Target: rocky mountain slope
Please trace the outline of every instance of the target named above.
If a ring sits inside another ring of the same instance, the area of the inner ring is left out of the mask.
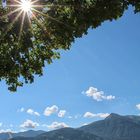
[[[108,139],[113,140],[139,140],[140,138],[140,123],[139,121],[140,117],[138,116],[123,116],[116,114],[113,113],[108,116],[108,117],[103,120],[91,123],[91,124],[84,126],[80,128],[79,129],[84,131],[90,133],[94,134],[108,140]]]

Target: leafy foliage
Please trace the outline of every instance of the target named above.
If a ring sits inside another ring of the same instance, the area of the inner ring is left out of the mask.
[[[8,7],[6,8],[0,7],[0,80],[5,80],[9,88],[10,91],[16,91],[18,86],[23,86],[23,83],[33,83],[35,75],[43,76],[43,68],[47,64],[52,63],[54,59],[60,58],[59,50],[66,50],[70,49],[72,41],[73,43],[76,37],[82,37],[83,34],[87,34],[87,30],[90,28],[96,28],[101,25],[104,21],[108,20],[112,21],[117,19],[121,17],[126,9],[131,5],[134,7],[134,13],[140,12],[140,0],[46,0],[38,0],[36,4],[39,5],[45,5],[42,7],[35,8],[38,12],[34,11],[34,16],[29,19],[26,13],[25,18],[23,25],[22,23],[23,17],[23,13],[18,17],[19,12],[16,12],[9,15],[8,13],[13,11],[15,7]],[[11,0],[7,0],[8,4],[10,4]],[[24,28],[21,31],[21,26]]]

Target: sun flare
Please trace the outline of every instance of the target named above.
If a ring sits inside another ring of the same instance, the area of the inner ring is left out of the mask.
[[[21,0],[21,5],[20,3],[21,9],[25,12],[30,12],[32,8],[32,4],[30,0]]]
[[[19,36],[18,41],[19,43],[22,36],[23,31],[25,30],[25,26],[31,29],[32,33],[33,31],[32,22],[33,22],[39,26],[40,26],[40,28],[46,32],[46,28],[43,25],[43,16],[48,17],[49,17],[46,13],[46,12],[49,8],[48,4],[43,4],[41,0],[8,0],[10,1],[6,0],[9,2],[7,5],[9,12],[2,17],[0,17],[0,19],[3,18],[7,17],[12,21],[9,26],[6,30],[3,36],[4,36],[12,29],[16,22],[18,22],[20,26],[19,27]],[[55,18],[54,20],[56,21]],[[45,14],[44,12],[45,10]]]

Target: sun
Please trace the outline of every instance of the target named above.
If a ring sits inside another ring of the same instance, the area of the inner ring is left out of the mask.
[[[21,0],[21,4],[20,5],[21,9],[25,12],[30,12],[32,8],[32,4],[30,0]]]
[[[47,16],[46,11],[44,14],[44,9],[48,9],[48,4],[43,4],[42,0],[7,0],[7,6],[9,10],[6,15],[5,14],[2,18],[7,17],[11,21],[9,27],[5,32],[4,36],[13,28],[16,22],[20,24],[17,25],[21,25],[19,27],[19,36],[18,41],[19,43],[22,35],[23,30],[24,32],[25,26],[23,25],[27,25],[27,24],[29,25],[25,27],[27,27],[32,29],[32,22],[33,22],[40,26],[40,28],[44,30],[46,33],[46,29],[42,24],[43,15],[44,16],[48,17],[48,14]],[[44,0],[47,1],[49,0]],[[1,19],[1,16],[0,18]]]

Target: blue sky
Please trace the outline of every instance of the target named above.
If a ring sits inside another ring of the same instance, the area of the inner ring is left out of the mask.
[[[132,10],[128,10],[122,18],[117,21],[110,22],[106,22],[100,27],[94,30],[89,29],[88,35],[76,40],[70,51],[62,51],[60,60],[55,60],[53,64],[47,66],[44,70],[44,76],[39,78],[37,77],[32,85],[25,85],[15,93],[11,93],[7,90],[7,86],[2,81],[0,84],[0,132],[10,129],[14,131],[19,131],[31,129],[37,129],[50,130],[54,128],[66,126],[77,127],[103,118],[112,112],[118,113],[123,115],[130,114],[136,115],[140,114],[140,66],[140,42],[139,44],[140,36],[139,37],[140,29],[139,27],[140,23],[140,15],[133,14]]]

